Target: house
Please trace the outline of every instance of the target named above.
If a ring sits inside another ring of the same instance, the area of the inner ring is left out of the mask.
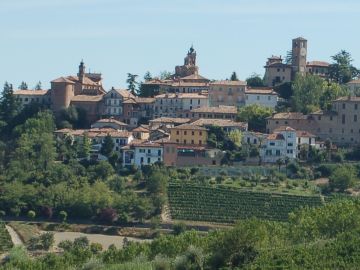
[[[140,126],[132,130],[132,131],[134,138],[141,140],[148,140],[150,136],[150,133],[149,126],[145,125],[140,125]]]
[[[150,165],[159,162],[163,162],[163,147],[160,143],[156,142],[148,141],[143,142],[139,141],[135,141],[127,146],[122,148],[123,158],[123,166],[135,165],[139,167],[146,165]]]
[[[360,87],[360,79],[358,78],[359,79],[352,80],[346,84],[348,87],[350,91],[351,95],[355,95],[356,92],[359,91]]]
[[[97,149],[99,151],[103,142],[105,137],[109,135],[113,139],[114,145],[114,151],[119,152],[120,148],[130,143],[134,138],[131,132],[113,129],[114,128],[93,128],[89,129],[80,129],[76,130],[68,129],[61,129],[54,132],[55,136],[59,138],[63,138],[66,136],[70,136],[75,140],[73,141],[81,142],[85,136],[90,139],[93,149]]]
[[[328,78],[329,74],[329,69],[330,65],[328,62],[322,61],[309,61],[311,62],[307,62],[306,69],[307,73],[319,76],[323,78]]]
[[[271,88],[247,88],[245,91],[246,98],[245,99],[245,104],[246,106],[256,104],[266,107],[274,108],[277,106],[278,100],[278,94]]]
[[[236,122],[232,120],[228,119],[205,119],[201,118],[191,123],[193,125],[199,126],[207,128],[211,126],[216,126],[221,127],[224,131],[228,133],[235,130],[238,130],[242,132],[247,131],[248,125],[247,123],[241,122]]]
[[[73,97],[72,96],[70,103],[70,105],[81,109],[86,112],[87,120],[91,123],[96,121],[99,117],[99,113],[101,110],[102,95],[77,95]]]
[[[155,130],[160,128],[166,131],[167,131],[171,128],[182,124],[188,123],[192,120],[188,118],[164,117],[158,117],[160,118],[153,119],[149,121],[149,126],[151,130]]]
[[[221,161],[224,156],[224,154],[221,150],[207,147],[203,145],[186,145],[169,141],[163,143],[164,149],[164,164],[168,166],[186,166],[217,165],[221,165]]]
[[[311,126],[312,121],[308,116],[298,112],[283,112],[281,113],[276,113],[266,119],[266,129],[268,134],[273,133],[273,131],[277,128],[281,126],[289,126],[297,130],[307,130],[310,124]]]
[[[260,147],[260,157],[262,162],[269,163],[274,163],[278,160],[287,158],[291,159],[295,159],[297,155],[297,143],[296,130],[290,127],[286,127],[282,126],[274,131],[274,133],[268,135],[265,140],[264,144]]]
[[[246,81],[237,81],[223,80],[221,81],[215,81],[209,83],[209,98],[210,106],[214,107],[222,105],[229,106],[233,106],[240,107],[245,104],[245,95]]]
[[[235,119],[237,115],[237,107],[233,106],[230,106],[220,105],[216,107],[203,107],[192,109],[190,112],[190,117],[193,119],[207,118],[212,119]]]
[[[316,138],[316,136],[315,135],[311,133],[306,131],[302,131],[298,130],[297,132],[296,130],[297,140],[297,156],[302,159],[307,158],[307,154],[304,157],[302,150],[305,150],[305,154],[306,153],[308,153],[311,148],[317,149]]]
[[[184,125],[177,126],[170,129],[170,141],[174,143],[180,143],[184,145],[190,144],[191,145],[206,145],[208,136],[206,128],[190,124],[182,124]]]
[[[113,118],[105,118],[97,121],[91,125],[91,128],[112,128],[117,130],[121,130],[123,131],[127,130],[128,125],[124,123]]]
[[[154,111],[154,118],[163,117],[189,117],[189,113],[193,108],[208,107],[209,103],[208,95],[204,94],[194,93],[165,93],[167,94],[162,94],[155,96]]]
[[[277,85],[291,81],[291,77],[292,71],[291,65],[286,63],[283,63],[283,59],[279,56],[272,56],[267,59],[266,65],[263,67],[265,68],[264,83],[269,87],[273,87]]]
[[[248,144],[257,146],[261,146],[264,142],[267,136],[267,134],[262,133],[258,132],[246,131],[247,132],[243,132],[243,138],[242,140],[243,144]]]
[[[29,104],[35,103],[47,106],[50,106],[51,102],[50,90],[16,90],[15,92],[14,90],[14,95],[20,103],[20,106],[23,107]]]
[[[106,93],[103,98],[103,102],[102,115],[105,117],[112,117],[119,120],[124,118],[123,107],[123,102],[126,100],[136,98],[128,90],[124,89],[119,89],[111,88],[111,90]]]

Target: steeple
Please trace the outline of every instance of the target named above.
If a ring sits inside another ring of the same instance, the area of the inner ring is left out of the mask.
[[[85,75],[85,66],[83,60],[81,60],[79,67],[79,69],[78,76],[81,83],[83,83]]]

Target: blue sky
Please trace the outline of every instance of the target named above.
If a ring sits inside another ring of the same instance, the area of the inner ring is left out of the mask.
[[[232,71],[236,71],[240,79],[244,79],[253,73],[263,74],[266,58],[272,55],[284,55],[291,46],[291,39],[300,36],[308,38],[308,60],[319,60],[330,61],[330,57],[342,49],[349,51],[353,55],[355,66],[360,67],[360,56],[358,28],[360,24],[360,1],[352,0],[304,0],[300,1],[282,0],[0,0],[0,83],[10,81],[16,88],[23,79],[32,87],[40,80],[46,88],[51,80],[60,76],[76,74],[79,62],[83,58],[87,69],[103,73],[105,87],[125,87],[126,76],[128,72],[138,74],[142,77],[148,69],[154,76],[165,70],[173,71],[175,65],[183,64],[183,59],[189,47],[193,43],[198,55],[197,60],[201,75],[211,79],[224,79],[230,76]]]

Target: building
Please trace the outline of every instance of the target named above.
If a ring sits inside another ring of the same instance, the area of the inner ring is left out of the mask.
[[[246,98],[245,99],[245,104],[246,106],[256,104],[266,107],[274,108],[277,106],[278,100],[278,95],[273,89],[269,88],[247,88],[245,91]]]
[[[287,158],[291,159],[295,159],[297,156],[297,141],[296,130],[290,127],[280,127],[274,131],[274,133],[268,135],[265,140],[264,144],[260,147],[260,157],[262,162],[269,163],[274,163],[278,160]]]
[[[159,118],[153,119],[149,121],[150,130],[163,129],[166,131],[167,131],[171,128],[182,124],[188,123],[192,120],[188,118],[181,118],[165,117],[161,117]]]
[[[170,131],[170,142],[183,144],[184,145],[190,144],[191,145],[206,145],[208,136],[206,128],[189,124],[184,124],[171,128]]]
[[[16,90],[15,92],[14,90],[14,95],[20,103],[20,106],[23,107],[27,105],[35,103],[40,104],[46,106],[50,106],[51,104],[51,100],[50,91],[48,90]]]
[[[126,131],[128,126],[128,125],[124,123],[113,118],[105,118],[97,121],[91,125],[91,128],[112,128],[117,130]]]
[[[350,91],[351,95],[355,95],[356,92],[359,91],[360,87],[360,79],[354,79],[356,80],[351,80],[351,81],[347,83],[347,85]]]
[[[317,136],[322,140],[330,139],[334,143],[341,145],[350,145],[360,143],[360,129],[358,125],[360,114],[360,97],[352,97],[342,97],[332,102],[332,108],[328,111],[320,111],[304,115],[300,113],[281,113],[275,114],[267,119],[267,132],[271,133],[278,127],[285,125],[289,126],[297,130],[301,130],[309,132]]]
[[[272,87],[283,83],[290,82],[291,82],[291,76],[292,70],[291,65],[284,63],[282,58],[277,56],[273,56],[269,58],[268,59],[265,66],[264,65],[265,70],[264,81],[265,85]]]
[[[73,76],[61,77],[51,81],[51,107],[54,112],[57,112],[64,108],[66,108],[70,106],[73,99],[77,96],[75,103],[82,98],[86,99],[87,96],[94,97],[98,97],[93,99],[89,98],[86,101],[101,100],[102,96],[107,92],[103,89],[101,76],[99,74],[85,73],[85,66],[83,60],[79,66],[79,71],[77,76]],[[100,110],[95,114],[100,115]],[[83,106],[88,104],[84,103]]]
[[[155,101],[155,99],[153,98],[142,98],[136,97],[134,98],[130,98],[124,101],[123,104],[123,115],[122,120],[127,123],[132,127],[136,127],[140,124],[139,123],[150,119],[153,118],[153,109]]]
[[[206,146],[198,145],[186,145],[170,142],[163,142],[164,150],[164,164],[168,166],[198,166],[221,165],[221,161],[225,154],[219,149],[207,148]]]
[[[124,117],[123,114],[123,102],[126,100],[136,98],[130,92],[130,91],[123,89],[117,89],[113,88],[105,94],[103,98],[103,102],[102,115],[105,117],[112,117],[116,119],[121,119]]]
[[[307,62],[307,39],[299,37],[292,40],[292,45],[291,56],[287,57],[287,61],[284,63],[282,58],[277,56],[273,56],[268,59],[265,66],[264,65],[265,71],[264,82],[266,86],[271,87],[277,86],[277,85],[293,81],[297,74],[314,74],[319,76],[323,78],[327,78],[329,74],[329,63],[322,61],[311,61]]]
[[[308,156],[309,150],[312,148],[317,148],[316,140],[316,136],[313,134],[309,132],[305,131],[296,131],[297,141],[297,157],[302,159],[306,159]],[[303,150],[304,148],[305,152],[306,155],[303,154]]]
[[[218,106],[222,105],[231,106],[242,107],[245,103],[245,95],[246,81],[235,81],[223,80],[221,81],[215,81],[209,83],[209,98],[210,106]]]
[[[145,165],[149,165],[160,162],[163,162],[163,147],[161,143],[148,141],[144,142],[139,142],[135,142],[122,148],[123,158],[123,166],[135,165],[139,167]]]
[[[230,106],[220,105],[216,107],[202,107],[190,110],[190,117],[193,119],[207,118],[210,119],[235,119],[237,115],[237,107],[233,106]]]
[[[139,140],[148,140],[150,136],[150,133],[149,126],[143,125],[141,125],[136,128],[132,130],[132,131],[134,138],[135,138]]]
[[[154,111],[154,118],[163,117],[189,117],[189,113],[193,108],[208,107],[209,103],[208,95],[204,94],[192,93],[168,93],[155,96]]]
[[[215,126],[220,127],[226,132],[229,133],[229,132],[237,130],[242,132],[247,131],[248,125],[247,123],[241,122],[236,122],[232,120],[228,119],[206,119],[202,118],[190,123],[193,125],[208,128],[211,126]]]
[[[267,136],[268,135],[263,133],[257,132],[247,131],[243,133],[243,140],[242,140],[244,144],[248,144],[252,145],[259,146],[263,145],[264,142]]]
[[[87,120],[91,123],[95,122],[99,118],[99,114],[101,111],[102,95],[77,95],[73,97],[72,97],[70,102],[70,106],[73,106],[81,109],[86,112]]]
[[[309,74],[317,75],[323,78],[328,78],[329,76],[329,68],[330,64],[328,62],[322,61],[310,61],[312,62],[307,62],[306,68],[306,72]]]

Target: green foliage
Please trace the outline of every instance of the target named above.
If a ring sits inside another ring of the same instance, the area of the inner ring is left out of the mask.
[[[333,189],[337,189],[342,192],[351,187],[354,183],[355,178],[356,176],[354,168],[351,166],[342,165],[344,166],[340,166],[334,170],[329,179],[329,183],[331,188]]]
[[[67,212],[62,210],[62,211],[59,212],[59,217],[63,223],[66,222],[68,216]]]
[[[110,157],[113,151],[115,145],[111,136],[109,134],[107,135],[106,135],[102,144],[101,150],[101,154],[107,156],[105,157]]]
[[[37,216],[36,215],[35,211],[29,210],[27,214],[27,217],[31,219],[33,219]]]
[[[266,130],[266,118],[272,115],[273,111],[272,109],[267,107],[263,107],[257,104],[247,106],[240,108],[238,113],[237,120],[241,121],[248,122],[248,124],[249,130],[261,132],[265,132]]]
[[[132,94],[135,96],[139,93],[138,92],[137,88],[138,82],[137,83],[136,79],[138,76],[139,75],[128,73],[127,74],[128,78],[127,78],[126,82],[128,85],[128,89],[131,93]]]
[[[246,79],[247,85],[247,86],[252,87],[263,87],[265,86],[264,83],[263,79],[260,76],[260,75],[253,73],[250,77]]]
[[[231,74],[230,80],[233,81],[238,81],[239,80],[235,71]]]
[[[329,74],[331,79],[340,84],[344,84],[355,78],[359,74],[359,70],[352,65],[353,60],[350,53],[344,50],[341,50],[340,52],[331,57],[333,61],[333,62],[329,67]]]

